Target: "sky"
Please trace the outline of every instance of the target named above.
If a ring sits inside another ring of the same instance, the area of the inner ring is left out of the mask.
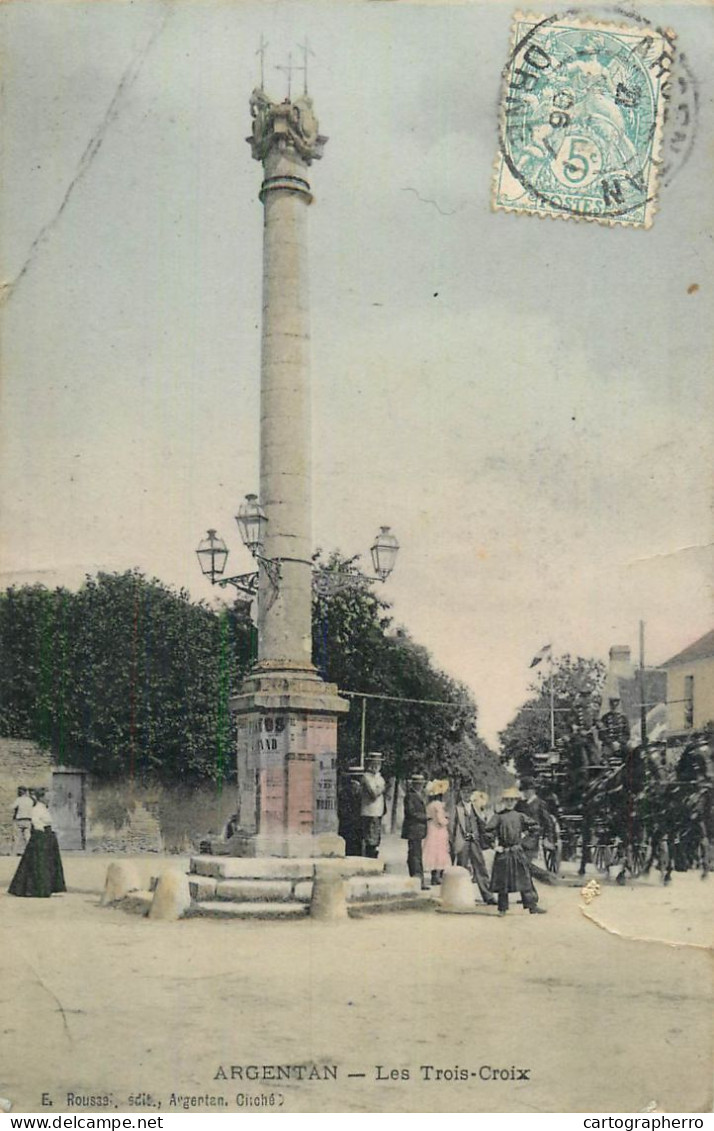
[[[637,645],[639,620],[646,624],[646,661],[658,665],[712,627],[712,129],[711,68],[714,11],[703,4],[639,5],[640,14],[673,28],[699,85],[699,112],[690,156],[660,192],[659,210],[650,231],[492,212],[490,206],[502,69],[507,59],[512,8],[509,3],[280,3],[11,0],[0,7],[4,88],[2,100],[0,482],[0,584],[79,585],[86,573],[137,568],[209,601],[223,601],[201,576],[193,550],[210,526],[231,546],[230,571],[252,568],[232,519],[244,494],[257,488],[261,246],[260,166],[250,158],[248,98],[259,77],[258,42],[267,39],[266,88],[277,100],[286,94],[281,64],[309,36],[310,89],[327,147],[311,170],[310,242],[315,546],[365,555],[380,524],[390,524],[402,544],[397,568],[383,590],[396,619],[476,696],[482,735],[493,743],[527,693],[530,660],[541,647],[605,659],[612,644]]]

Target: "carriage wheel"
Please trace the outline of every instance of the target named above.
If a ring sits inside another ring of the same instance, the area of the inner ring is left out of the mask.
[[[612,861],[610,846],[606,844],[599,843],[594,847],[593,861],[597,870],[604,873],[608,871]]]
[[[547,845],[543,844],[543,853],[546,870],[552,874],[557,875],[560,869],[561,855],[560,845]]]
[[[632,868],[631,868],[633,877],[640,876],[645,867],[647,859],[647,846],[643,843],[633,845],[631,854]]]

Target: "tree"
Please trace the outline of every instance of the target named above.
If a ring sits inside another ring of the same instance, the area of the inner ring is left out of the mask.
[[[219,779],[234,771],[228,698],[251,663],[254,630],[241,603],[219,615],[203,603],[192,603],[187,592],[174,590],[135,571],[89,577],[76,594],[60,589],[50,592],[38,586],[12,589],[0,597],[0,729],[3,734],[31,738],[50,749],[58,763],[69,763],[105,777],[153,774],[174,780]]]
[[[556,747],[566,748],[571,735],[573,718],[580,709],[592,720],[598,717],[606,668],[600,660],[571,656],[567,654],[553,661],[552,672]],[[521,707],[508,725],[499,735],[502,761],[512,761],[519,775],[531,775],[536,767],[535,757],[548,751],[551,746],[550,722],[551,676],[549,668],[540,670],[536,679],[529,687],[530,697]]]
[[[52,751],[55,759],[104,777],[155,776],[170,780],[222,780],[234,772],[234,743],[228,701],[255,659],[256,633],[242,601],[221,613],[135,570],[87,578],[77,593],[34,586],[12,589],[0,596],[0,734],[33,739]],[[369,746],[385,753],[385,773],[402,778],[416,769],[468,785],[491,786],[503,776],[498,762],[477,734],[477,709],[469,690],[435,667],[426,649],[415,643],[405,629],[394,627],[388,608],[355,562],[333,554],[325,564],[338,577],[349,575],[350,584],[331,597],[315,594],[313,609],[314,658],[320,672],[344,690],[386,697],[367,700]],[[361,712],[356,698],[351,712],[339,722],[339,751],[343,765],[360,757]]]
[[[355,558],[345,559],[333,552],[323,567],[336,578],[346,575],[350,582],[332,595],[316,594],[313,606],[313,653],[320,673],[344,691],[365,693],[386,698],[367,698],[367,746],[385,754],[384,773],[402,780],[411,772],[421,771],[429,775],[441,774],[466,785],[490,786],[505,779],[497,760],[477,734],[477,708],[470,691],[434,666],[427,650],[412,640],[406,629],[393,626],[388,603],[376,595],[374,588],[361,572]],[[339,720],[340,762],[345,766],[359,759],[361,739],[361,699],[355,695],[350,712]],[[317,565],[323,564],[318,553]]]
[[[18,589],[12,588],[0,597],[0,734],[35,739],[47,747],[54,743],[59,751],[64,741],[64,722],[67,691],[66,662],[69,628],[69,611],[72,595],[65,589],[48,590],[39,584]]]

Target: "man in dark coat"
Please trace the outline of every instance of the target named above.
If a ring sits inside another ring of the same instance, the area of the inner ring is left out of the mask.
[[[533,914],[541,914],[545,911],[538,906],[538,894],[533,883],[529,863],[521,842],[534,823],[523,813],[515,811],[516,802],[523,798],[517,788],[511,787],[502,792],[503,810],[493,816],[486,826],[487,833],[493,833],[496,840],[496,851],[493,864],[490,888],[497,895],[499,915],[505,915],[509,908],[509,893],[519,891],[523,908]]]
[[[539,852],[541,838],[555,843],[557,835],[554,818],[545,801],[539,796],[534,780],[526,777],[521,782],[523,797],[517,802],[515,809],[530,818],[532,823],[523,836],[522,847],[528,859],[532,876],[542,882],[550,884],[555,883],[555,877],[535,863]]]
[[[496,905],[496,897],[490,892],[489,877],[483,854],[483,850],[487,843],[486,832],[486,821],[482,813],[488,800],[488,794],[477,790],[468,795],[465,791],[461,791],[456,806],[452,825],[451,844],[452,859],[457,866],[465,867],[471,874],[473,882],[477,884],[483,901],[489,905]]]
[[[609,710],[602,717],[598,726],[600,740],[604,755],[609,759],[616,757],[624,760],[625,751],[630,738],[630,726],[626,715],[619,710],[620,702],[619,697],[614,696],[609,698]]]
[[[577,700],[566,716],[566,723],[568,734],[568,744],[571,756],[585,771],[592,767],[599,767],[602,761],[601,752],[596,741],[596,728],[593,721],[590,708],[590,699],[588,693],[582,691]]]
[[[407,782],[404,804],[404,815],[401,836],[408,841],[407,861],[409,876],[420,878],[422,891],[430,886],[425,883],[422,856],[422,842],[427,832],[426,802],[424,789],[425,783],[425,776],[417,773],[410,776]]]
[[[361,781],[363,770],[359,767],[351,767],[341,773],[338,780],[338,834],[345,839],[345,856],[361,856],[363,847],[362,839],[361,800],[362,792]]]

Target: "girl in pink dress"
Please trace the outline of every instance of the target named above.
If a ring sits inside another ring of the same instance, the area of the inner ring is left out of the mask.
[[[448,790],[450,783],[446,780],[436,780],[428,783],[426,791],[428,799],[426,810],[427,820],[427,833],[423,843],[423,864],[425,873],[431,872],[431,885],[440,885],[444,869],[451,865],[449,838],[448,817],[443,802],[443,797]]]

